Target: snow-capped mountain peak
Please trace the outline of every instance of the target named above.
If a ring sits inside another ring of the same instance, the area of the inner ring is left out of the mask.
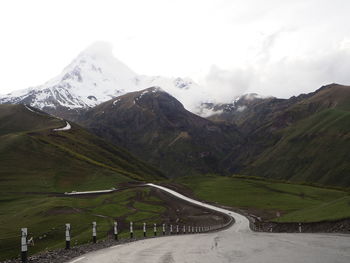
[[[86,49],[82,52],[57,76],[42,85],[13,92],[4,96],[0,97],[0,103],[24,103],[56,115],[58,110],[63,111],[78,110],[93,107],[112,98],[122,95],[128,92],[140,90],[154,86],[159,86],[171,94],[179,96],[196,85],[192,80],[185,78],[169,78],[158,76],[149,76],[139,75],[133,71],[123,63],[114,57],[111,46],[107,43],[97,42]],[[65,114],[58,114],[64,117]]]

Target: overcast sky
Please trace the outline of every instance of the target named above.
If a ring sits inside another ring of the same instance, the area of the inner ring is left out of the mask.
[[[350,1],[346,0],[179,0],[142,0],[138,1],[94,0],[9,0],[0,2],[0,64],[1,80],[0,93],[4,94],[11,91],[41,84],[60,73],[65,66],[85,48],[95,41],[108,41],[114,46],[114,55],[139,74],[190,77],[199,83],[215,98],[224,100],[240,94],[250,92],[281,97],[286,97],[312,91],[324,84],[335,82],[350,85]]]

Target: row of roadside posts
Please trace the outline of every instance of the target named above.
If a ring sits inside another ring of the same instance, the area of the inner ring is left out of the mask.
[[[192,234],[206,232],[220,228],[221,226],[190,226],[182,225],[184,226],[174,225],[168,225],[168,232],[170,235],[177,234]],[[27,244],[28,228],[21,228],[21,261],[25,263],[27,262],[28,252],[28,242]],[[65,238],[66,242],[65,249],[71,249],[71,226],[68,222],[65,226]],[[92,221],[92,242],[95,243],[97,242],[97,223]],[[118,223],[114,221],[114,226],[113,231],[115,240],[118,241]],[[130,239],[134,239],[134,227],[133,222],[130,222]],[[146,238],[147,236],[147,226],[145,222],[142,227],[143,233],[143,237]],[[162,234],[164,237],[167,233],[166,231],[167,229],[167,225],[162,223]],[[153,236],[157,236],[157,224],[153,224]]]
[[[184,224],[181,231],[181,226],[177,225],[169,225],[169,233],[170,235],[177,234],[196,233],[200,233],[209,231],[215,229],[210,226],[206,227],[200,226],[188,226],[188,229]],[[116,221],[114,224],[114,230],[115,240],[118,240],[118,226]],[[134,229],[133,222],[130,222],[130,238],[133,239],[134,237]],[[147,227],[146,223],[143,223],[143,237],[147,237]],[[157,224],[153,224],[153,235],[157,237]],[[166,236],[166,224],[162,224],[162,234]],[[97,236],[93,236],[93,241],[95,244],[96,237]],[[96,229],[93,229],[93,233],[96,233]]]

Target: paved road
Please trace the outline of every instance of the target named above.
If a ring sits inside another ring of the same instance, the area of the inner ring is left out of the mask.
[[[233,226],[226,230],[218,232],[192,235],[173,236],[144,240],[117,246],[89,253],[81,257],[72,260],[70,263],[84,263],[88,262],[105,263],[171,263],[175,262],[182,263],[217,263],[224,262],[279,263],[335,263],[339,262],[350,263],[350,235],[322,234],[291,234],[269,233],[258,233],[250,231],[248,220],[243,216],[227,210],[211,206],[185,197],[173,191],[163,187],[150,184],[150,186],[159,188],[193,203],[205,206],[221,212],[227,213],[235,218],[236,222]]]
[[[66,131],[71,129],[71,125],[66,121],[66,126],[65,126],[61,128],[53,129],[53,131]]]

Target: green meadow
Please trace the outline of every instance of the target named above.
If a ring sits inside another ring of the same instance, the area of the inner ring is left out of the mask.
[[[227,177],[206,175],[208,176],[190,176],[177,179],[176,182],[184,185],[191,189],[197,198],[208,201],[235,208],[259,211],[273,215],[280,211],[281,216],[278,218],[268,218],[274,221],[283,222],[317,222],[321,221],[342,219],[350,217],[350,197],[349,193],[345,191],[315,187],[311,186],[294,184],[237,176]]]

